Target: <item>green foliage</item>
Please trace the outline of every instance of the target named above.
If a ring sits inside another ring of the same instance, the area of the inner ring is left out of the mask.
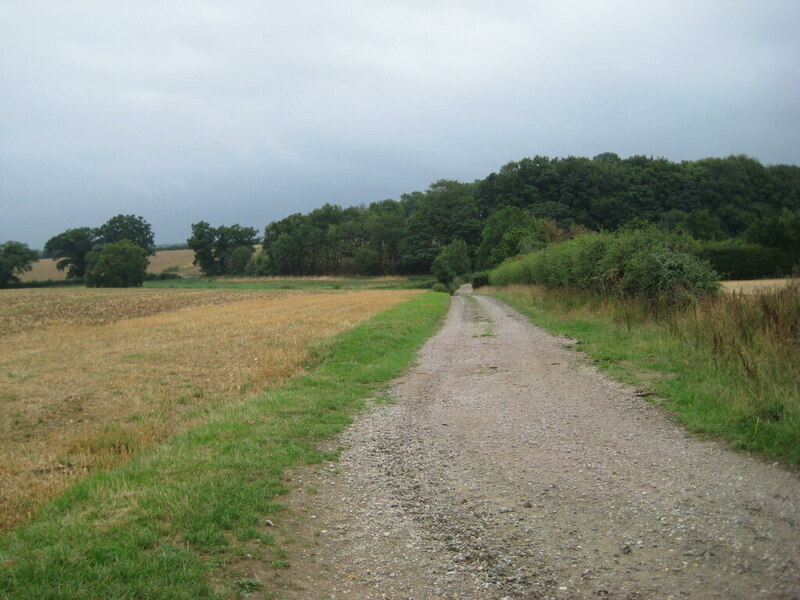
[[[354,264],[352,270],[353,274],[361,274],[369,276],[373,276],[380,275],[384,270],[384,266],[380,252],[373,247],[369,246],[364,246],[356,250]]]
[[[477,289],[481,287],[489,286],[490,284],[488,271],[481,271],[479,272],[473,273],[471,282],[473,289]]]
[[[797,341],[800,330],[800,286],[794,285],[784,289],[752,296],[722,295],[668,311],[654,312],[640,300],[611,298],[572,288],[548,288],[541,286],[506,288],[493,292],[530,316],[536,324],[553,333],[579,339],[580,347],[614,376],[657,394],[690,430],[722,436],[738,448],[760,453],[800,466],[800,364],[797,360]]]
[[[682,220],[681,225],[691,236],[698,240],[720,240],[726,237],[722,229],[720,219],[714,215],[707,209],[697,209],[686,215]]]
[[[156,273],[147,272],[145,275],[145,281],[165,281],[180,280],[181,276],[177,273],[169,270],[165,270],[160,273],[156,274]]]
[[[698,243],[692,252],[700,259],[709,263],[724,279],[750,279],[764,277],[784,276],[791,273],[796,260],[789,252],[773,247],[765,247],[759,244],[745,242],[739,239],[728,239],[724,240]]]
[[[102,245],[128,240],[137,246],[145,250],[147,256],[155,254],[154,234],[149,223],[140,216],[120,214],[110,219],[95,230],[97,241]]]
[[[227,273],[235,275],[242,275],[246,274],[247,267],[255,252],[255,248],[252,246],[246,246],[242,245],[234,248],[228,255],[225,260]]]
[[[87,257],[87,266],[85,278],[86,287],[134,287],[141,286],[144,280],[148,264],[147,251],[126,239],[121,241],[107,244],[100,250],[92,250]]]
[[[467,245],[462,239],[457,239],[445,246],[433,261],[431,271],[438,281],[442,283],[446,286],[450,286],[456,277],[469,273],[471,269]]]
[[[423,273],[430,272],[433,261],[445,245],[449,244],[458,239],[463,240],[470,248],[476,245],[481,229],[478,207],[473,194],[473,186],[450,180],[439,180],[431,185],[425,193],[416,192],[403,198],[409,207],[409,213],[400,247],[400,267],[403,271],[411,273]]]
[[[8,285],[19,281],[18,275],[31,270],[33,262],[37,260],[39,254],[34,250],[29,248],[26,244],[15,241],[6,241],[0,245],[0,287],[7,287]]]
[[[476,264],[479,268],[490,269],[500,264],[507,258],[521,254],[524,250],[531,251],[545,246],[547,240],[545,229],[541,221],[533,217],[529,212],[514,206],[507,206],[496,211],[488,218],[481,234],[481,243],[477,250],[476,259]]]
[[[553,287],[576,287],[618,297],[637,297],[668,304],[681,303],[692,297],[715,293],[718,289],[717,274],[707,265],[689,253],[690,240],[662,231],[652,225],[608,233],[585,235],[564,243],[553,245],[514,261],[508,261],[490,273],[489,280],[494,285],[507,285],[513,283],[526,283],[541,284]]]
[[[45,508],[32,520],[0,539],[0,597],[13,599],[160,598],[178,600],[221,598],[216,588],[248,593],[257,587],[235,570],[217,568],[262,547],[255,539],[269,539],[258,531],[266,516],[278,522],[284,510],[276,498],[286,492],[286,470],[332,457],[318,450],[321,441],[341,431],[363,402],[408,368],[418,348],[435,330],[448,305],[448,298],[438,294],[422,294],[344,333],[322,348],[307,373],[290,380],[287,384],[215,412],[191,430],[173,438],[114,472],[93,474]],[[273,568],[287,567],[285,554],[276,549]]]
[[[785,209],[779,214],[774,214],[760,219],[752,223],[745,233],[746,239],[751,242],[779,250],[791,256],[794,262],[800,262],[800,209],[795,211]]]
[[[265,276],[271,274],[271,267],[269,255],[262,250],[251,255],[245,268],[245,274],[251,276]]]
[[[537,156],[506,164],[499,171],[471,184],[443,180],[433,183],[428,190],[403,194],[400,201],[388,200],[350,209],[327,205],[306,215],[296,214],[267,226],[264,241],[272,275],[351,274],[428,273],[442,248],[456,239],[463,239],[478,268],[494,267],[505,258],[536,249],[542,245],[587,230],[614,230],[641,218],[667,229],[688,233],[701,240],[712,241],[742,234],[752,223],[800,208],[800,167],[783,165],[765,167],[746,155],[675,163],[665,159],[640,156],[626,158],[607,152],[590,159],[582,157],[552,158]]]
[[[255,245],[258,241],[257,231],[250,227],[243,227],[238,224],[230,226],[211,227],[207,222],[202,221],[192,224],[192,236],[186,241],[195,254],[194,264],[199,266],[202,272],[208,276],[231,275],[242,275],[246,273],[252,257],[255,252]]]
[[[742,234],[753,222],[800,209],[800,167],[782,165],[765,167],[750,157],[741,156],[676,163],[662,158],[635,156],[624,159],[608,151],[591,159],[583,157],[552,158],[537,156],[506,164],[499,171],[471,184],[448,180],[435,181],[427,190],[402,194],[400,201],[386,200],[365,206],[347,208],[326,204],[306,215],[294,214],[266,226],[263,243],[270,275],[288,275],[429,273],[440,250],[456,239],[463,239],[478,268],[492,268],[508,257],[538,249],[545,243],[572,237],[587,230],[615,230],[641,218],[669,230],[686,232],[701,240],[718,240]]]
[[[67,279],[76,279],[84,277],[86,270],[86,257],[94,248],[98,240],[96,230],[88,227],[82,227],[67,230],[60,234],[51,238],[46,242],[44,250],[46,255],[56,260],[57,269],[62,271],[67,269]]]

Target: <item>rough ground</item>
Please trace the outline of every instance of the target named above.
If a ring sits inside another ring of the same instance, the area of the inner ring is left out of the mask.
[[[800,479],[797,474],[725,449],[720,443],[689,437],[659,408],[635,396],[635,390],[609,380],[558,339],[533,326],[506,305],[486,297],[455,296],[445,327],[423,348],[418,365],[393,388],[394,404],[381,405],[357,420],[338,441],[345,449],[340,462],[294,473],[290,515],[275,524],[299,541],[290,547],[288,583],[277,582],[279,597],[292,599],[565,598],[800,598]]]

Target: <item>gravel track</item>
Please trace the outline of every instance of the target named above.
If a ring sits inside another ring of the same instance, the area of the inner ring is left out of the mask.
[[[391,393],[395,401],[365,413],[336,441],[345,447],[340,462],[294,472],[289,502],[291,516],[277,526],[311,542],[291,546],[290,584],[281,584],[280,597],[295,599],[336,599],[699,598],[800,598],[800,479],[797,474],[726,449],[721,443],[688,436],[662,409],[637,397],[634,389],[615,382],[587,363],[582,355],[564,348],[566,341],[547,334],[500,301],[483,296],[456,295],[444,328],[422,348],[418,365],[399,380]]]

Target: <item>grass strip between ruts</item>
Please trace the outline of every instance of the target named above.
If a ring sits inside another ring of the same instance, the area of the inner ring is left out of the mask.
[[[201,426],[172,439],[117,470],[91,476],[45,507],[32,522],[22,525],[0,540],[0,597],[19,599],[137,598],[186,599],[236,597],[239,591],[232,582],[222,588],[211,586],[211,571],[254,540],[267,547],[274,543],[262,526],[264,519],[282,510],[277,499],[286,489],[281,475],[288,466],[315,463],[325,458],[315,443],[342,430],[367,398],[407,369],[420,345],[435,332],[450,301],[446,294],[426,293],[400,305],[340,335],[320,349],[309,373],[292,378],[284,385],[243,404],[225,409]]]

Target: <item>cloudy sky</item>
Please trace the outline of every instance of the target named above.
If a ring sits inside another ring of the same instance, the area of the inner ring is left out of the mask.
[[[385,0],[206,1],[132,0],[0,0],[0,242],[15,239],[40,249],[48,238],[72,227],[97,226],[118,213],[141,215],[153,225],[157,243],[185,242],[193,222],[205,220],[214,225],[238,223],[262,229],[268,222],[330,202],[346,206],[397,197],[445,177],[470,182],[525,156],[593,156],[605,151],[661,156],[676,160],[745,153],[767,164],[800,164],[800,8],[798,0]]]

